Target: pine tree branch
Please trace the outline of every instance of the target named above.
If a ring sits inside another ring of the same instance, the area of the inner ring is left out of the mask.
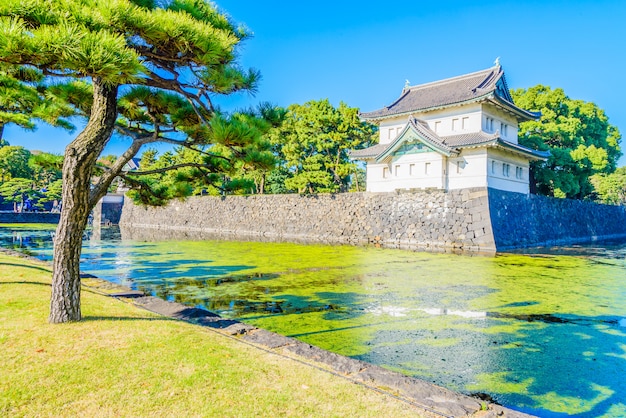
[[[128,172],[124,175],[139,176],[164,173],[169,171],[176,170],[182,168],[196,168],[203,169],[210,171],[207,164],[197,163],[193,163],[183,163],[161,168],[157,169],[142,171],[133,171],[132,173]]]

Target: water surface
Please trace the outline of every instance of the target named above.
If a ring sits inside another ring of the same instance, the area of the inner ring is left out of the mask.
[[[140,242],[121,239],[114,229],[102,240],[85,237],[82,267],[85,272],[171,300],[197,306],[311,343],[329,350],[380,365],[466,393],[486,393],[508,407],[543,416],[626,416],[626,244],[562,248],[528,254],[499,254],[493,257],[422,253],[372,248],[271,243],[213,241]],[[51,258],[51,227],[12,226],[0,228],[1,245],[25,248],[46,260]]]

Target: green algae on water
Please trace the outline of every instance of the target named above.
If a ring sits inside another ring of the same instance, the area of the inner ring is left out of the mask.
[[[187,305],[204,307],[226,317],[239,319],[338,353],[371,362],[466,393],[485,392],[504,405],[542,416],[549,412],[583,416],[620,416],[626,404],[626,307],[626,245],[591,254],[547,255],[500,254],[492,257],[433,254],[371,248],[273,243],[205,241],[148,242],[85,240],[82,270]]]

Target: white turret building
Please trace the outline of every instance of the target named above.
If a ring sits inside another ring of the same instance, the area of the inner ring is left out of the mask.
[[[360,114],[363,119],[379,126],[379,144],[365,149],[352,151],[351,158],[366,161],[367,181],[367,192],[386,192],[402,189],[425,189],[430,188],[446,190],[481,187],[487,187],[521,193],[529,194],[529,162],[533,160],[544,160],[549,157],[549,153],[531,149],[518,144],[518,127],[520,122],[536,119],[541,115],[518,108],[513,102],[500,64],[497,60],[495,66],[482,71],[417,86],[406,85],[398,99],[390,105],[378,110]]]

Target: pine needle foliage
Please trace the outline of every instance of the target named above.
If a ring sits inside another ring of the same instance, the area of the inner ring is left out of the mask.
[[[201,187],[220,187],[227,191],[225,178],[234,170],[243,170],[254,164],[269,164],[262,134],[275,123],[263,120],[261,111],[230,114],[220,110],[214,102],[216,97],[243,91],[254,92],[260,77],[258,71],[241,69],[236,60],[238,45],[249,36],[247,31],[234,23],[211,2],[198,0],[151,1],[145,0],[5,0],[0,3],[0,65],[14,71],[23,68],[41,73],[41,82],[54,94],[71,104],[74,111],[87,120],[86,126],[66,148],[63,170],[63,207],[55,242],[53,285],[50,322],[80,321],[80,291],[79,266],[81,237],[89,212],[118,176],[137,191],[135,197],[146,204],[163,204],[167,199],[185,196]],[[164,141],[198,154],[193,159],[132,173],[125,171],[126,165],[145,145]],[[99,167],[97,161],[114,132],[130,139],[128,148],[112,165]],[[175,171],[164,183],[159,175]]]

